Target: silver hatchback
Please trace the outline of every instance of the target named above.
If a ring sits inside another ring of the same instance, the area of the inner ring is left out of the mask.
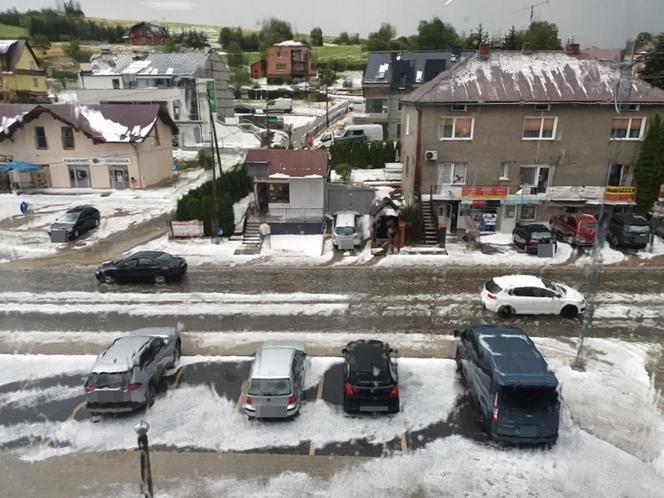
[[[264,343],[261,349],[256,353],[242,407],[245,414],[252,418],[287,418],[296,415],[301,408],[306,368],[306,353],[302,344],[283,341],[270,341]]]
[[[181,344],[178,332],[174,329],[142,329],[117,339],[100,354],[84,385],[88,411],[95,413],[118,413],[132,411],[144,406],[152,406],[158,386],[165,371],[177,365],[181,351]]]

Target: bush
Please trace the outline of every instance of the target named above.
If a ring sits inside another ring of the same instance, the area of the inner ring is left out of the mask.
[[[343,163],[336,166],[335,171],[344,181],[348,181],[350,178],[352,170],[352,166],[347,163]]]
[[[390,162],[395,162],[396,153],[398,145],[391,141],[384,142],[368,142],[341,143],[334,144],[329,148],[331,166],[335,167],[341,164],[348,163],[354,168],[383,168],[385,163]]]
[[[220,220],[220,227],[222,230],[224,235],[229,236],[233,234],[235,227],[233,204],[232,198],[227,191],[223,196],[221,201]]]

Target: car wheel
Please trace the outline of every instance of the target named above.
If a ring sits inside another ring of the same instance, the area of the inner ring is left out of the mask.
[[[513,308],[510,306],[501,306],[503,307],[499,308],[498,313],[501,317],[506,318],[508,318],[512,316],[514,312]]]
[[[104,283],[109,284],[115,283],[113,282],[115,281],[114,276],[106,274],[108,275],[104,275]]]
[[[611,244],[613,247],[617,247],[619,245],[619,241],[617,236],[615,235],[614,234],[611,238]]]
[[[154,403],[156,395],[156,389],[155,384],[151,381],[148,386],[148,387],[146,395],[146,404],[148,407],[152,407]]]
[[[94,222],[95,227],[99,227],[100,223],[100,219],[99,218],[95,218],[95,224]]]
[[[565,318],[575,318],[578,314],[578,308],[572,305],[566,305],[561,311],[561,315]]]
[[[166,277],[163,275],[155,275],[154,278],[154,282],[157,284],[162,284],[166,282]]]

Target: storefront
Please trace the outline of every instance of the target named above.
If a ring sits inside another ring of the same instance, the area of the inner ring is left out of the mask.
[[[109,188],[121,190],[131,187],[129,170],[131,161],[127,158],[110,157],[106,158],[95,158],[65,158],[64,162],[68,171],[69,179],[69,186],[72,188]]]

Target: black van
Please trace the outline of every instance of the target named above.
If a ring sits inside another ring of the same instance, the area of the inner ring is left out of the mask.
[[[643,217],[630,214],[615,214],[609,220],[607,237],[612,246],[638,249],[642,249],[646,247],[650,240],[650,229],[649,222]]]
[[[468,327],[454,333],[459,339],[456,356],[457,365],[480,409],[488,435],[493,440],[510,443],[556,443],[558,436],[560,404],[557,391],[558,381],[554,374],[549,370],[546,362],[526,333],[518,327],[482,325]]]

